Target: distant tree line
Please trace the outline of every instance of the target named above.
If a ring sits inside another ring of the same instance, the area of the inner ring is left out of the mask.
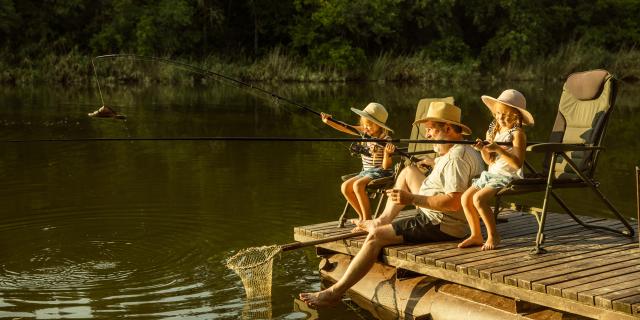
[[[339,69],[352,68],[372,57],[387,53],[400,55],[419,54],[431,59],[457,62],[471,59],[486,64],[498,65],[510,61],[524,61],[551,53],[564,43],[578,41],[611,51],[635,47],[640,41],[640,1],[636,0],[332,0],[67,0],[0,0],[0,57],[5,63],[26,58],[35,59],[49,53],[62,54],[75,50],[82,54],[129,53],[174,57],[205,58],[212,55],[248,59],[257,59],[277,47],[300,57],[309,66],[327,66]]]

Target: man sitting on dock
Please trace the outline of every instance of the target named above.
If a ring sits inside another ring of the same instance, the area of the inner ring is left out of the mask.
[[[300,294],[300,299],[313,308],[332,305],[340,301],[344,293],[367,274],[377,259],[381,250],[386,246],[407,242],[420,243],[446,241],[458,241],[468,235],[469,229],[461,206],[461,195],[470,186],[473,177],[478,176],[484,168],[484,163],[479,153],[469,145],[451,143],[435,145],[434,149],[438,155],[433,169],[427,178],[416,166],[410,166],[401,171],[397,179],[394,189],[387,190],[388,198],[384,211],[377,219],[364,221],[359,226],[369,232],[363,246],[355,256],[341,279],[329,288],[319,292]],[[425,127],[427,139],[460,141],[472,131],[460,122],[461,110],[454,105],[442,102],[433,102],[430,106],[426,117],[417,121]],[[416,216],[396,221],[392,221],[406,205],[414,205],[419,209]]]

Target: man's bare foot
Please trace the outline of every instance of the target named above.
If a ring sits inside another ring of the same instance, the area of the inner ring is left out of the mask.
[[[501,240],[500,236],[496,236],[492,237],[487,237],[487,239],[482,248],[483,251],[496,249],[495,248],[497,247]]]
[[[483,245],[483,241],[482,237],[477,237],[471,236],[469,237],[457,245],[458,248],[463,248],[479,246]]]
[[[357,225],[362,231],[366,231],[370,233],[373,232],[376,227],[376,223],[375,220],[362,220],[364,221],[360,221]]]
[[[332,287],[327,289],[319,292],[307,293],[300,293],[299,298],[309,306],[313,308],[324,307],[332,306],[338,303],[342,299],[342,295],[338,295],[332,291]]]

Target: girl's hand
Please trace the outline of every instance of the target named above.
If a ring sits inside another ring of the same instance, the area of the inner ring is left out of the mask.
[[[473,146],[474,149],[478,151],[481,151],[485,146],[484,141],[478,138],[474,141],[476,142]]]
[[[329,114],[328,114],[321,112],[320,115],[321,113],[321,118],[323,123],[327,124],[330,118],[331,120],[332,116]]]
[[[396,148],[395,145],[391,144],[392,143],[388,143],[385,145],[384,152],[385,156],[389,156],[393,154],[394,153]]]
[[[485,148],[490,152],[497,152],[497,150],[501,148],[501,147],[494,142],[489,143],[491,144],[485,145]]]

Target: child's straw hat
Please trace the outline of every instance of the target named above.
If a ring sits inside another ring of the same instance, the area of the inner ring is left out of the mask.
[[[379,104],[380,103],[371,102],[362,110],[357,109],[352,107],[351,110],[362,117],[364,117],[372,121],[381,127],[393,132],[394,131],[385,124],[388,118],[388,113],[383,105]]]
[[[497,102],[498,103],[501,103],[519,110],[522,116],[522,125],[534,125],[534,120],[532,114],[526,110],[526,100],[523,94],[516,90],[512,89],[508,89],[503,91],[497,99],[486,95],[481,96],[481,98],[484,103],[490,110],[494,115]]]
[[[462,134],[467,135],[471,135],[471,129],[465,125],[460,122],[461,118],[461,109],[455,105],[444,102],[439,101],[435,101],[430,103],[427,113],[426,117],[418,120],[414,122],[414,125],[417,124],[428,121],[431,121],[447,123],[459,126],[462,128]]]

